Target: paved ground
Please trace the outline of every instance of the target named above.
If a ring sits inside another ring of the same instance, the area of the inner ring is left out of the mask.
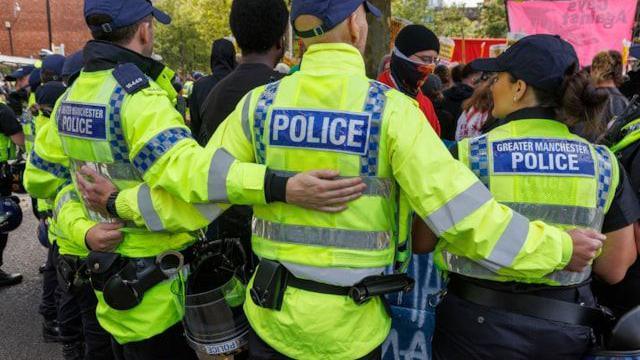
[[[38,272],[38,268],[44,261],[46,257],[46,250],[36,241],[35,234],[37,222],[32,213],[30,200],[24,196],[21,203],[24,215],[24,219],[20,228],[10,234],[9,241],[4,257],[6,262],[3,267],[6,271],[23,273],[24,278],[23,283],[14,287],[0,288],[0,360],[61,360],[61,345],[43,343],[41,335],[41,318],[38,311],[42,285],[41,278]]]

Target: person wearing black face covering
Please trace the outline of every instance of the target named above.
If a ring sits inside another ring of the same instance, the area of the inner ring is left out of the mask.
[[[202,124],[202,117],[201,112],[202,106],[210,91],[225,77],[234,70],[237,65],[236,60],[236,52],[233,43],[226,39],[217,39],[212,43],[211,60],[211,66],[212,74],[201,78],[194,85],[190,100],[189,106],[191,119],[191,129],[193,134],[199,134]]]
[[[440,124],[432,102],[422,92],[421,87],[428,75],[432,73],[439,61],[438,56],[440,48],[439,39],[432,31],[421,25],[410,25],[403,28],[399,33],[395,41],[395,47],[391,55],[390,68],[379,76],[378,81],[394,88],[415,99],[435,132],[440,136]]]

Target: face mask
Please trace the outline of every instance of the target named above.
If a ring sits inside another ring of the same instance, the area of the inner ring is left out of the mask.
[[[402,92],[413,97],[417,96],[418,90],[427,77],[432,73],[436,65],[435,63],[429,64],[414,61],[409,59],[396,48],[394,48],[390,63],[391,73],[399,88]]]

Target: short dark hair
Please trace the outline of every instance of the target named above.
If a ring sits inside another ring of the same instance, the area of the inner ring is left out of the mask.
[[[289,17],[289,13],[284,0],[234,0],[231,7],[230,18],[230,27],[238,45],[244,54],[251,53],[265,53],[280,41],[285,33]]]
[[[134,24],[130,25],[107,32],[100,28],[100,25],[111,22],[111,18],[107,15],[99,14],[88,16],[86,21],[88,25],[97,27],[91,29],[93,39],[98,40],[105,41],[121,45],[128,43],[132,40],[141,23],[152,21],[152,15],[147,16]]]

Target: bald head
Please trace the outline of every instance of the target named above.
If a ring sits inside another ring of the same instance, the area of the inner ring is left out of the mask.
[[[355,46],[363,55],[364,53],[367,39],[368,27],[364,5],[360,5],[354,12],[343,21],[329,31],[321,35],[309,38],[302,39],[307,47],[314,44],[321,43],[345,43]],[[317,17],[309,15],[299,15],[294,22],[295,29],[301,31],[305,31],[316,28],[322,25],[322,21]]]

